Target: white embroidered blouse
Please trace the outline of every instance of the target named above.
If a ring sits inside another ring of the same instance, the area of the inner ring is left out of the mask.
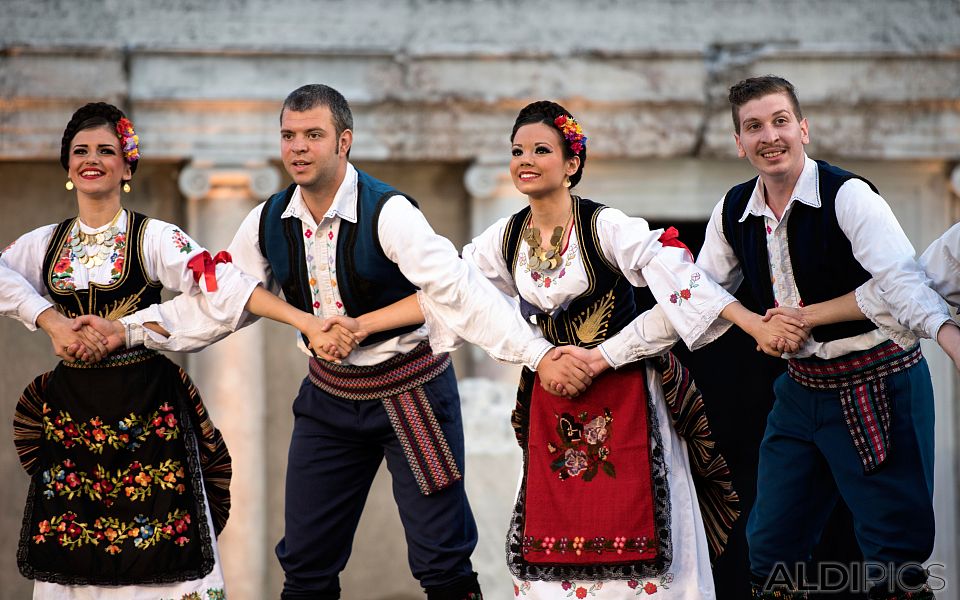
[[[693,262],[689,252],[681,248],[663,245],[659,240],[663,230],[651,230],[644,219],[630,217],[617,209],[603,208],[597,218],[597,235],[604,257],[619,269],[633,286],[648,286],[657,300],[657,306],[639,316],[620,332],[598,346],[606,359],[614,368],[667,350],[676,342],[678,334],[692,348],[698,348],[716,339],[731,325],[717,316],[735,298],[708,279]],[[566,307],[588,288],[589,282],[581,254],[581,244],[573,227],[559,266],[551,270],[532,269],[527,262],[528,245],[522,240],[515,270],[510,273],[501,249],[508,218],[496,222],[463,249],[463,259],[481,271],[504,294],[512,297],[518,295],[544,312],[551,313]],[[431,343],[437,345],[454,345],[455,340],[445,323],[462,318],[452,311],[428,302],[423,302],[431,332]]]
[[[188,264],[193,257],[203,252],[204,248],[174,225],[151,218],[145,228],[142,241],[144,270],[148,278],[161,283],[166,288],[191,296],[204,295],[211,315],[235,328],[245,304],[258,282],[229,263],[221,263],[216,266],[218,292],[208,293],[204,277],[197,283]],[[0,256],[0,314],[18,319],[30,330],[36,330],[36,318],[45,310],[53,306],[48,296],[43,270],[44,255],[57,226],[52,224],[38,228],[23,235],[5,249]],[[119,251],[114,251],[101,265],[89,268],[83,265],[74,252],[62,248],[60,257],[53,269],[58,284],[71,285],[78,289],[86,289],[90,283],[107,284],[114,280],[131,248],[125,247]],[[117,221],[118,236],[126,237],[128,211],[123,211]],[[80,221],[79,226],[84,233],[93,234],[105,231],[108,227],[92,228]]]

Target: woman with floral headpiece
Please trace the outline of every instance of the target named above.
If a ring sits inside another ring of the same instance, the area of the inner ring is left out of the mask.
[[[75,111],[62,137],[60,163],[68,173],[67,190],[76,189],[78,215],[57,225],[43,226],[22,236],[0,254],[0,313],[18,318],[30,328],[41,327],[51,336],[55,351],[63,360],[55,369],[36,378],[25,390],[15,412],[15,442],[22,465],[31,478],[18,553],[20,573],[35,580],[34,599],[95,598],[197,598],[211,600],[226,597],[215,537],[227,522],[231,460],[218,430],[214,428],[195,387],[183,371],[166,358],[127,336],[126,349],[106,356],[121,344],[116,334],[105,337],[91,328],[74,327],[72,317],[94,315],[114,320],[159,302],[162,288],[203,296],[206,311],[236,325],[244,308],[302,327],[321,353],[348,352],[357,339],[347,334],[319,334],[319,321],[288,306],[230,264],[226,252],[213,257],[176,226],[121,208],[121,188],[127,193],[140,159],[140,143],[132,124],[116,106],[94,102]]]
[[[725,461],[713,448],[701,398],[683,368],[671,354],[662,355],[676,340],[674,328],[692,349],[718,338],[728,325],[717,318],[733,298],[701,273],[673,230],[651,230],[645,221],[570,193],[581,177],[586,160],[587,138],[571,113],[554,102],[540,101],[522,108],[512,129],[510,171],[515,187],[528,197],[528,206],[511,217],[500,220],[465,247],[462,255],[508,296],[518,296],[523,316],[535,318],[546,339],[583,359],[595,377],[591,386],[577,399],[553,394],[561,388],[543,384],[533,372],[523,371],[513,421],[524,456],[519,491],[508,534],[507,553],[516,596],[532,599],[648,597],[699,600],[715,598],[709,560],[721,551],[738,509]],[[435,347],[451,344],[445,323],[459,316],[421,296],[421,302]],[[634,297],[634,286],[649,286],[660,305],[640,316]]]

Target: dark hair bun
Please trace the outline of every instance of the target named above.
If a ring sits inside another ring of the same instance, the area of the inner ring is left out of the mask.
[[[519,128],[525,125],[537,123],[543,123],[557,130],[561,138],[564,157],[569,159],[575,156],[580,157],[580,164],[578,170],[570,176],[571,188],[576,186],[581,179],[587,156],[585,144],[579,152],[574,152],[564,137],[561,129],[556,125],[555,120],[561,116],[574,116],[562,106],[552,101],[542,100],[526,105],[519,113],[515,121],[510,138],[512,143]]]
[[[124,113],[114,105],[102,102],[86,104],[74,112],[64,131],[61,142],[60,164],[67,171],[69,163],[69,149],[73,139],[79,131],[104,126],[115,130],[116,126],[120,119],[125,117]],[[138,161],[130,163],[131,172],[135,172]]]

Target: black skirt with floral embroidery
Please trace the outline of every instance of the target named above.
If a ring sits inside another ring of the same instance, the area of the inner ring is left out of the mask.
[[[229,508],[230,459],[219,433],[211,424],[195,387],[183,371],[165,357],[141,347],[113,356],[99,365],[61,365],[35,379],[19,399],[15,419],[15,441],[21,463],[31,477],[18,552],[18,565],[23,576],[48,582],[82,585],[123,585],[185,581],[199,578],[212,571],[214,559],[206,511],[208,500],[217,533],[223,527]]]

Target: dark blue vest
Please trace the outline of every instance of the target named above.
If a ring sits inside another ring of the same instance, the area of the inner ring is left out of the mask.
[[[382,207],[389,198],[396,195],[404,196],[416,207],[416,201],[384,183],[358,170],[357,223],[341,220],[336,255],[338,289],[347,315],[356,317],[389,305],[416,292],[418,288],[408,281],[396,265],[386,257],[380,244],[377,225]],[[296,183],[268,199],[261,214],[259,238],[260,251],[269,262],[274,276],[280,282],[286,302],[308,313],[313,313],[301,222],[295,218],[280,219],[296,188]],[[367,345],[389,339],[417,329],[417,325],[372,334],[360,345]]]
[[[809,305],[842,296],[855,289],[871,277],[855,258],[849,240],[840,228],[836,218],[835,203],[838,190],[847,181],[854,178],[863,180],[877,193],[876,186],[863,178],[822,161],[817,161],[817,174],[821,207],[817,208],[796,201],[793,205],[787,226],[788,245],[796,283],[802,304]],[[731,189],[725,196],[723,210],[723,227],[724,233],[739,261],[748,287],[754,300],[765,310],[775,305],[769,265],[764,217],[749,214],[741,224],[739,220],[743,214],[758,181],[754,178]],[[812,335],[817,342],[824,342],[851,337],[874,330],[876,326],[871,321],[850,321],[813,328]]]
[[[617,266],[608,262],[600,247],[596,231],[597,216],[605,206],[590,200],[574,197],[574,222],[580,247],[580,253],[588,278],[588,288],[570,303],[567,307],[551,316],[532,308],[521,296],[521,306],[536,315],[537,323],[546,339],[555,345],[575,345],[590,348],[596,346],[616,334],[633,320],[639,313],[632,284],[624,277]],[[503,237],[502,254],[511,273],[515,270],[523,229],[528,225],[530,210],[529,206],[510,217]]]

